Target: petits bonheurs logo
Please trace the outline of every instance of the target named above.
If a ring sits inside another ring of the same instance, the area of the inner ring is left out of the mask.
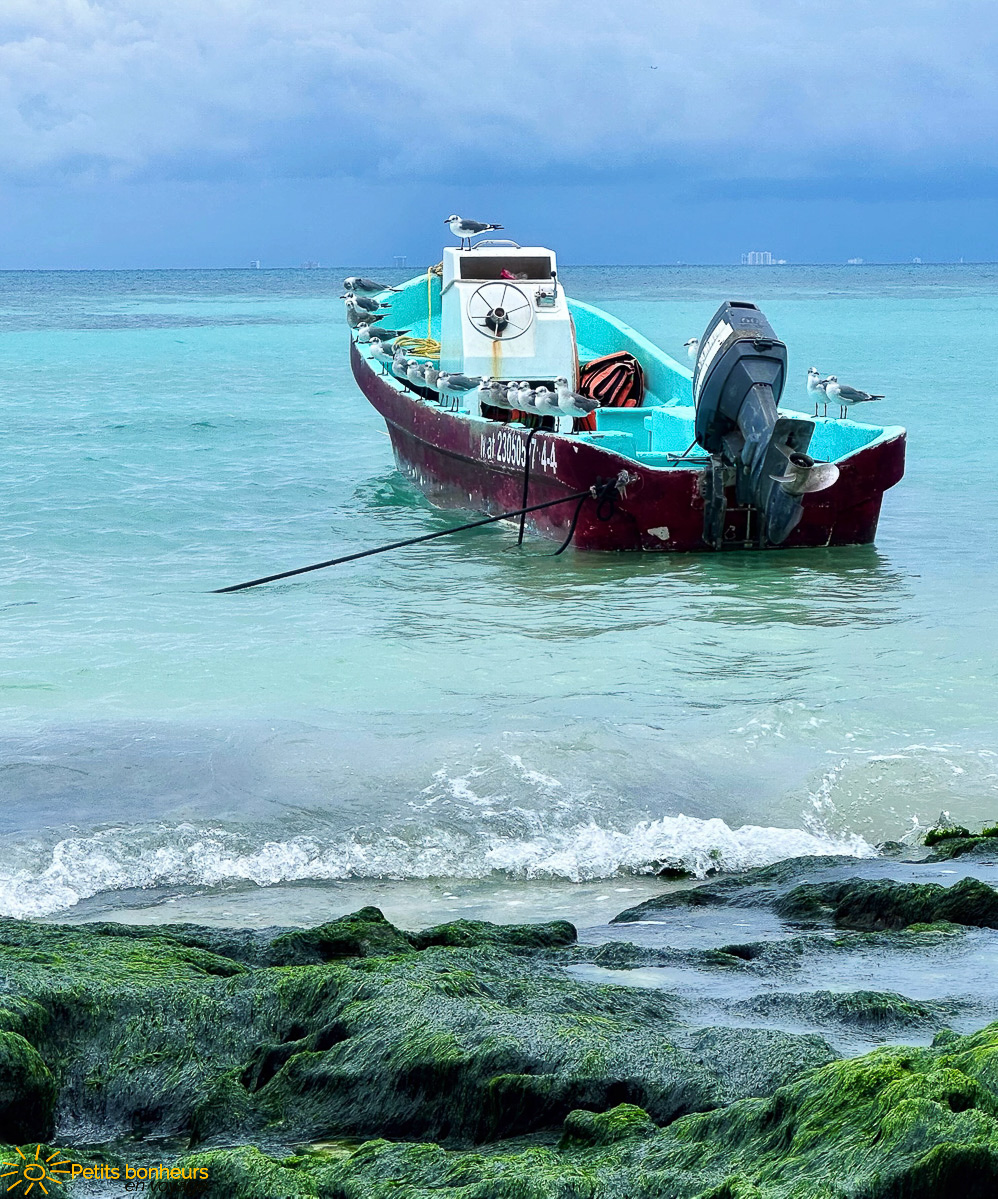
[[[45,1195],[49,1194],[48,1187],[55,1185],[61,1187],[63,1183],[58,1175],[71,1174],[71,1163],[60,1157],[62,1150],[56,1150],[43,1158],[41,1154],[42,1145],[38,1144],[34,1157],[27,1156],[20,1148],[16,1148],[18,1160],[0,1162],[4,1172],[0,1174],[0,1193],[16,1196],[27,1195],[36,1189]]]

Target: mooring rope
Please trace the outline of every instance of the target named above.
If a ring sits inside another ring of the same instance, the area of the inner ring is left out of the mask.
[[[463,524],[458,526],[411,538],[302,567],[269,575],[246,582],[213,590],[212,594],[226,594],[383,553],[391,550],[421,543],[543,509],[575,500],[578,504],[572,519],[568,536],[555,555],[562,553],[573,537],[581,509],[586,499],[597,501],[597,518],[604,522],[610,520],[615,512],[615,497],[623,492],[631,477],[624,470],[615,480],[605,481],[599,479],[587,490]]]

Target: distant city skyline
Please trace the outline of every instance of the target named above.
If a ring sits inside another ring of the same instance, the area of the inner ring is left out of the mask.
[[[637,0],[618,10],[592,0],[515,1],[469,15],[461,0],[427,0],[419,9],[385,0],[373,21],[368,11],[309,0],[234,0],[222,8],[188,0],[11,0],[0,16],[0,203],[4,217],[0,267],[217,267],[260,263],[437,261],[449,212],[501,223],[518,241],[552,243],[567,263],[731,263],[760,246],[791,262],[996,260],[998,256],[998,71],[994,57],[998,11],[982,0],[913,5],[905,0],[835,0],[821,7],[785,0],[749,0],[735,21],[722,1]]]

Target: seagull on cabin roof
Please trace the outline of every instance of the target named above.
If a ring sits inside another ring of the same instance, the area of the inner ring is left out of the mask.
[[[490,224],[462,218],[456,214],[452,214],[443,222],[449,225],[452,233],[462,241],[461,249],[471,249],[471,239],[480,234],[491,231],[502,230],[503,226],[499,224]],[[468,243],[466,248],[464,242]]]
[[[837,376],[831,375],[825,381],[825,391],[829,401],[840,404],[840,419],[846,415],[849,407],[854,404],[882,400],[885,396],[877,394],[873,394],[839,383]]]
[[[363,277],[349,277],[344,280],[344,287],[347,292],[365,295],[372,295],[384,292],[396,292],[401,289],[392,286],[379,283],[369,278]]]

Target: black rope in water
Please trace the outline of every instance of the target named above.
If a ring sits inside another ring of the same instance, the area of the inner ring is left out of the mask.
[[[585,499],[590,498],[600,501],[603,489],[598,491],[598,485],[587,490],[494,516],[484,518],[458,526],[411,538],[375,548],[346,555],[307,566],[273,574],[246,582],[214,590],[212,594],[223,594],[235,592],[317,570],[379,554],[391,550],[425,542],[455,533],[475,528],[575,500],[580,501],[570,532],[569,541],[573,534],[579,511]],[[606,485],[615,488],[615,483]]]
[[[596,514],[597,519],[603,522],[611,520],[615,513],[615,500],[627,481],[626,474],[605,482],[599,479],[589,492],[581,496],[574,512],[566,538],[553,556],[558,556],[566,550],[573,539],[577,523],[586,499],[591,498],[597,501]]]
[[[531,463],[531,444],[534,436],[539,430],[539,426],[535,426],[530,431],[527,437],[525,445],[526,451],[521,509],[517,546],[521,546],[523,542]]]

